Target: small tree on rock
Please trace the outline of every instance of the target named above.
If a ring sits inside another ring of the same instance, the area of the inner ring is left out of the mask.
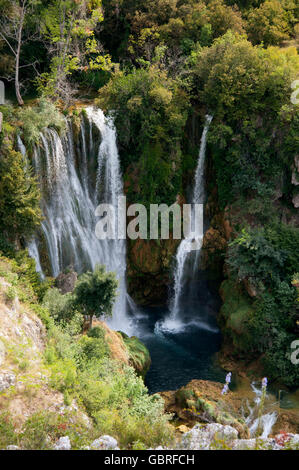
[[[85,273],[79,278],[74,291],[74,307],[83,313],[82,314],[89,317],[89,327],[92,327],[93,316],[98,318],[103,317],[108,317],[112,315],[112,309],[117,293],[118,283],[114,273],[110,272],[106,272],[104,266],[97,266],[94,272],[89,272]]]

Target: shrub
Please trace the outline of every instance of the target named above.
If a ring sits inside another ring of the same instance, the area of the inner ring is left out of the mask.
[[[63,320],[69,320],[73,318],[74,314],[74,310],[72,304],[72,293],[62,294],[60,293],[59,289],[55,288],[50,288],[45,294],[42,304],[44,307],[48,309],[51,315],[55,321],[59,323]]]
[[[48,450],[53,449],[53,446],[60,437],[69,436],[73,450],[77,450],[84,447],[91,442],[94,437],[93,428],[89,429],[87,425],[82,422],[76,417],[76,419],[69,413],[60,414],[51,412],[43,411],[34,414],[27,419],[20,434],[19,439],[20,446],[27,450]]]
[[[14,429],[14,426],[10,417],[8,413],[2,411],[0,414],[0,447],[1,449],[5,449],[8,445],[15,445],[18,443],[17,440],[17,436]]]
[[[40,132],[47,127],[54,127],[58,131],[62,132],[65,128],[65,120],[63,116],[52,102],[43,98],[39,100],[38,105],[34,107],[28,106],[20,110],[18,115],[20,120],[22,121],[22,127],[25,141],[30,148],[40,140]]]
[[[112,309],[117,292],[116,292],[118,283],[115,274],[111,272],[105,273],[105,266],[97,266],[93,272],[86,272],[80,277],[76,284],[73,295],[73,306],[84,315],[90,317],[90,327],[92,327],[92,320],[93,316],[99,317],[108,317],[112,315]]]

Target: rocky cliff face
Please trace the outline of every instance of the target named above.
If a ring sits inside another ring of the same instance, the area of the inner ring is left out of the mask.
[[[26,420],[37,413],[47,411],[52,412],[58,416],[72,416],[72,423],[79,422],[88,427],[91,420],[74,399],[69,404],[64,394],[59,391],[59,387],[53,385],[51,370],[47,365],[45,356],[50,343],[45,326],[38,315],[42,309],[39,305],[28,301],[28,296],[34,295],[25,283],[21,285],[17,275],[13,271],[9,261],[0,257],[0,419],[5,412],[13,422],[16,431],[20,430]],[[136,338],[125,337],[120,333],[113,331],[103,322],[95,321],[94,326],[99,326],[104,332],[110,359],[125,365],[132,366],[140,376],[144,376],[150,365],[150,356],[144,345]],[[29,289],[29,295],[25,289]]]
[[[41,320],[34,311],[22,297],[22,292],[14,287],[16,279],[11,270],[8,262],[0,260],[0,393],[0,412],[8,413],[18,430],[31,415],[46,410],[61,413],[67,411],[63,394],[50,386],[50,374],[44,363],[44,353],[47,341],[46,329]],[[88,422],[88,418],[82,410],[74,403],[71,407],[74,414]]]
[[[171,281],[170,276],[170,271],[179,241],[171,239],[167,240],[143,240],[139,239],[135,241],[129,240],[128,245],[128,288],[130,294],[139,305],[157,305],[165,302],[168,295],[168,287]]]

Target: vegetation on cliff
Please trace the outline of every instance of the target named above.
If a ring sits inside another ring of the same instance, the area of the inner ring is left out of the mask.
[[[289,385],[298,385],[298,370],[290,362],[290,344],[298,334],[298,295],[294,278],[299,271],[298,248],[299,167],[298,154],[299,117],[297,100],[291,99],[299,72],[298,39],[298,2],[291,0],[107,0],[99,1],[51,0],[45,3],[27,1],[15,2],[0,0],[1,21],[7,22],[0,31],[1,76],[5,81],[7,96],[13,102],[0,108],[4,118],[0,139],[0,205],[1,251],[12,257],[40,223],[39,192],[30,170],[30,158],[25,166],[21,153],[15,151],[17,133],[21,133],[29,151],[38,140],[40,131],[48,125],[62,132],[66,123],[58,109],[64,110],[78,98],[94,98],[115,119],[128,200],[135,203],[172,203],[185,197],[191,184],[197,158],[200,130],[207,112],[213,114],[208,140],[208,188],[212,229],[204,248],[213,248],[213,232],[218,245],[213,261],[221,266],[225,260],[224,302],[221,317],[225,337],[234,344],[236,356],[262,357],[269,375]],[[138,243],[131,243],[129,274],[144,282],[145,277],[137,262]],[[167,247],[158,245],[157,265],[169,270],[169,257],[177,248],[171,241]],[[64,308],[53,307],[55,321],[68,323],[66,298]],[[157,272],[148,276],[152,290],[162,282]],[[18,110],[14,105],[14,94],[20,106],[28,100],[30,105]],[[151,247],[147,247],[145,265],[150,265]],[[225,234],[224,218],[230,223],[229,235]],[[65,365],[55,348],[55,360]],[[163,270],[163,286],[170,282]],[[44,301],[52,304],[51,293]],[[89,373],[85,371],[81,378],[83,382]],[[102,368],[91,374],[102,374]]]
[[[1,446],[17,444],[26,449],[50,449],[60,436],[69,435],[74,449],[82,448],[101,434],[111,434],[117,438],[122,448],[134,448],[134,446],[153,446],[169,442],[172,433],[168,423],[169,417],[163,413],[164,407],[162,399],[158,395],[149,396],[142,380],[130,365],[130,355],[142,357],[141,346],[137,345],[138,349],[130,342],[130,354],[120,335],[99,324],[85,335],[79,334],[80,330],[71,327],[77,317],[73,315],[66,322],[65,317],[57,315],[59,309],[57,300],[58,292],[52,299],[48,296],[43,305],[39,304],[28,275],[22,276],[23,263],[30,262],[24,252],[22,265],[2,257],[0,261],[0,329],[1,352],[0,373],[1,378],[0,397],[0,414]],[[60,301],[60,308],[65,309],[65,305]],[[56,312],[54,319],[49,312]],[[115,351],[118,343],[119,352]],[[112,335],[117,335],[117,341]]]

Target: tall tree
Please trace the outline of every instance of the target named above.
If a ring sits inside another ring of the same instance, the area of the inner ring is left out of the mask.
[[[0,36],[7,46],[14,59],[14,73],[15,91],[17,100],[20,107],[24,104],[21,93],[20,86],[20,68],[31,64],[21,65],[21,55],[22,49],[25,43],[32,39],[34,35],[31,28],[26,28],[27,23],[31,23],[32,17],[36,7],[38,6],[39,2],[38,0],[18,0],[8,1],[4,0],[0,2]]]
[[[42,30],[47,42],[48,52],[51,58],[51,62],[50,71],[43,74],[39,79],[39,88],[42,93],[56,99],[62,99],[67,105],[76,90],[74,86],[69,80],[73,72],[83,70],[104,68],[110,65],[110,60],[108,56],[104,54],[95,34],[99,26],[103,19],[102,12],[102,0],[52,0],[43,13],[42,20]]]
[[[23,237],[30,237],[41,223],[42,217],[40,207],[40,193],[37,182],[30,169],[24,165],[24,160],[22,155],[18,152],[14,151],[10,142],[6,139],[1,148],[0,169],[0,235],[10,242],[14,242]]]

